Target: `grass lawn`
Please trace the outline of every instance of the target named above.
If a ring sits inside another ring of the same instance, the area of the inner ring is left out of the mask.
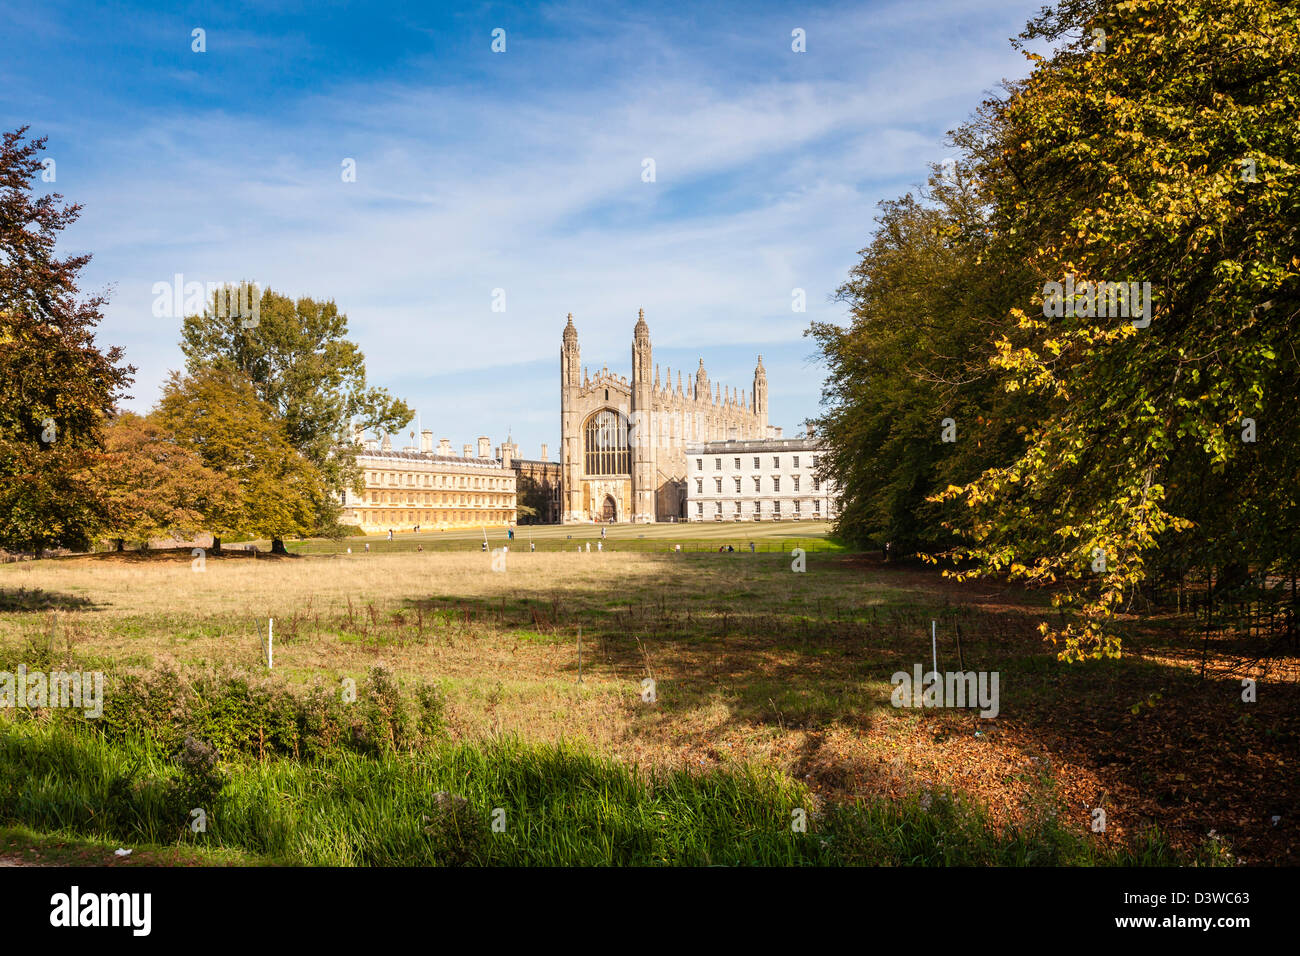
[[[825,521],[790,520],[778,522],[695,522],[642,524],[522,525],[514,527],[515,538],[511,541],[504,526],[414,532],[411,528],[395,529],[391,543],[385,533],[347,537],[337,542],[316,539],[286,543],[291,552],[304,554],[362,550],[368,544],[372,552],[428,550],[480,550],[486,536],[490,550],[507,546],[513,551],[528,550],[531,543],[539,551],[572,551],[589,544],[594,552],[599,541],[606,550],[667,552],[679,545],[683,551],[716,551],[719,546],[731,545],[738,551],[748,551],[751,541],[757,551],[790,551],[798,546],[806,551],[842,551],[841,547],[827,537],[831,526]],[[269,540],[253,542],[262,551],[270,550]]]
[[[792,572],[792,542],[813,541],[810,524],[751,526],[610,526],[604,553],[567,551],[569,541],[599,540],[599,528],[537,528],[567,550],[527,552],[526,526],[499,572],[469,533],[435,535],[458,550],[411,550],[420,539],[401,537],[392,548],[323,553],[278,558],[210,555],[196,572],[189,552],[105,555],[0,565],[0,670],[64,663],[105,672],[109,691],[124,674],[243,672],[298,692],[359,682],[381,661],[404,687],[434,684],[445,702],[446,747],[521,746],[524,762],[572,745],[604,772],[619,766],[652,789],[610,815],[631,833],[666,812],[667,829],[628,857],[584,854],[581,833],[597,840],[596,810],[557,829],[575,849],[493,851],[474,860],[529,862],[747,862],[729,831],[721,842],[691,835],[696,795],[654,810],[654,780],[675,774],[773,775],[775,789],[735,799],[768,825],[799,805],[814,813],[808,832],[877,833],[861,822],[831,824],[837,808],[861,804],[885,831],[896,825],[920,840],[938,798],[974,808],[957,826],[987,834],[1061,832],[1080,843],[1047,859],[1061,863],[1124,853],[1168,863],[1169,855],[1149,852],[1151,833],[1184,859],[1295,863],[1298,684],[1294,673],[1268,670],[1257,703],[1241,702],[1238,645],[1212,641],[1208,680],[1199,679],[1200,635],[1177,625],[1133,629],[1123,659],[1078,666],[1060,665],[1035,630],[1048,609],[1045,595],[989,583],[956,584],[927,569],[881,563],[878,558],[806,547],[806,572]],[[989,720],[971,710],[892,707],[890,675],[931,661],[930,621],[937,621],[939,669],[999,672],[999,713]],[[876,849],[827,860],[771,838],[748,862],[956,862],[906,843],[865,842]],[[376,862],[339,835],[329,849],[263,848],[232,836],[228,846],[287,862]],[[422,775],[460,793],[445,774],[449,751],[371,773],[376,786]],[[995,836],[965,862],[1024,862],[1012,837]],[[515,799],[476,779],[460,788],[484,814]],[[318,772],[264,756],[263,774],[283,774],[288,793]],[[715,541],[752,539],[787,551],[717,554]],[[257,628],[274,618],[274,670],[267,675]],[[263,778],[241,777],[235,796],[269,786]],[[699,543],[706,550],[669,553],[678,540]],[[1105,811],[1105,830],[1093,831],[1097,808]],[[656,682],[653,702],[643,694],[647,678]],[[49,741],[29,743],[35,761]]]

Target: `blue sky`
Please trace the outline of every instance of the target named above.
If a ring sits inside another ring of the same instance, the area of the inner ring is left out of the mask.
[[[870,236],[877,203],[915,189],[947,154],[944,138],[1002,81],[1028,72],[1009,42],[1042,0],[886,0],[840,4],[401,4],[299,3],[162,5],[7,1],[0,13],[0,125],[47,137],[58,180],[47,188],[85,206],[81,220],[64,233],[63,252],[93,252],[83,289],[111,294],[99,340],[124,346],[138,373],[131,408],[150,408],[169,369],[180,367],[177,318],[152,315],[156,282],[254,280],[281,292],[338,301],[367,357],[369,377],[420,410],[423,425],[458,446],[484,433],[498,443],[509,428],[529,458],[559,439],[558,352],[566,314],[574,313],[585,365],[629,374],[632,327],[644,307],[659,365],[691,371],[703,356],[712,381],[749,390],[758,353],[769,371],[771,421],[790,430],[817,412],[823,373],[803,332],[813,320],[844,321],[844,307],[829,300]],[[805,30],[807,53],[791,51],[793,29]],[[191,51],[193,29],[206,31],[206,53]],[[806,313],[791,310],[794,288],[806,290]],[[356,182],[343,182],[343,160],[356,160]],[[496,28],[505,29],[505,53],[490,50]],[[655,160],[655,182],[641,181],[645,158]],[[494,289],[505,289],[505,312],[492,311]]]

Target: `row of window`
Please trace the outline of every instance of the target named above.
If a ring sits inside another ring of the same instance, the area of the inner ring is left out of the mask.
[[[781,490],[781,476],[773,475],[771,479],[771,491],[778,494]],[[801,489],[801,475],[788,476],[791,480],[792,486],[791,490],[798,493]],[[753,488],[754,493],[762,493],[761,485],[762,481],[761,476],[752,476]],[[734,488],[734,493],[742,493],[742,476],[733,476]],[[723,493],[723,478],[718,477],[714,479],[715,485],[715,493]],[[703,478],[695,478],[696,494],[703,494]],[[812,491],[816,492],[821,490],[821,481],[813,476],[812,481]]]
[[[432,505],[449,506],[499,507],[513,503],[504,495],[467,495],[427,494],[415,495],[408,493],[405,498],[399,493],[371,492],[361,497],[361,503],[382,504]],[[344,505],[348,501],[345,494]]]
[[[453,512],[405,511],[392,510],[380,512],[371,511],[364,514],[363,518],[365,525],[385,527],[390,524],[394,526],[425,521],[449,524],[460,523],[503,521],[513,521],[515,517],[514,511],[457,511]]]
[[[723,457],[715,457],[714,462],[714,470],[718,471],[723,470]],[[742,466],[742,457],[733,457],[732,462],[734,470],[740,470]],[[772,456],[772,467],[779,470],[781,466],[781,456]],[[752,457],[753,469],[761,468],[761,456],[756,455]],[[793,455],[791,468],[800,468],[800,455]],[[696,458],[696,471],[704,471],[704,458]],[[815,469],[818,464],[818,456],[812,454],[810,466]]]
[[[796,515],[805,513],[800,500],[794,500],[791,504],[790,513]],[[811,499],[811,514],[821,516],[821,499]],[[770,513],[777,515],[782,514],[782,502],[774,499],[771,503]],[[724,502],[716,500],[713,504],[712,514],[719,515],[724,514]],[[743,514],[742,501],[735,501],[731,513],[738,515]],[[756,515],[762,513],[761,502],[755,500],[752,504],[751,513]],[[705,516],[705,502],[696,502],[696,514],[701,517]]]
[[[514,478],[434,474],[422,474],[391,472],[366,472],[366,482],[368,486],[386,485],[391,486],[399,485],[447,488],[476,488],[488,490],[514,490]]]

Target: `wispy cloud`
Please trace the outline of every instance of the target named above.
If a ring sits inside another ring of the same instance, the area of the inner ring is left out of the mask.
[[[179,112],[149,97],[123,96],[107,112],[87,113],[70,98],[10,95],[1,100],[8,126],[27,121],[54,134],[61,192],[87,207],[69,242],[95,253],[90,284],[116,284],[102,336],[125,346],[140,369],[135,405],[148,406],[168,368],[178,367],[177,322],[151,316],[152,285],[179,272],[199,281],[251,278],[290,294],[334,298],[348,314],[373,378],[422,408],[424,421],[455,421],[454,444],[478,433],[501,437],[508,426],[528,449],[558,439],[557,349],[565,313],[574,312],[587,363],[625,370],[637,308],[645,307],[657,350],[667,355],[703,354],[715,379],[748,389],[744,363],[762,350],[773,381],[773,418],[791,426],[816,411],[820,381],[805,365],[808,321],[840,316],[830,297],[868,238],[876,204],[924,180],[927,165],[944,157],[944,132],[962,121],[989,87],[1024,68],[1005,40],[1037,6],[1031,1],[969,11],[963,3],[910,3],[812,9],[799,23],[765,8],[703,9],[681,19],[652,12],[614,18],[594,7],[548,6],[531,12],[532,30],[513,30],[506,55],[488,52],[490,18],[451,21],[467,36],[407,23],[402,63],[336,73],[319,67],[339,38],[314,35],[306,24],[284,48],[250,25],[224,35],[225,57],[301,56],[309,65],[293,85],[267,85],[255,106],[237,76],[240,95],[216,95],[221,77],[207,74]],[[136,43],[175,43],[179,21],[144,29]],[[808,29],[808,54],[789,51],[791,26]],[[791,312],[793,288],[807,290],[807,313]],[[341,181],[343,159],[357,161],[357,183]],[[494,289],[505,289],[507,312],[491,311]],[[655,160],[657,181],[642,182],[642,160]],[[192,61],[199,72],[220,61],[210,32],[211,60]],[[158,81],[187,86],[163,70]]]

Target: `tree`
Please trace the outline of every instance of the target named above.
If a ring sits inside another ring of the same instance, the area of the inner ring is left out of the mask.
[[[314,529],[323,532],[337,521],[339,494],[345,490],[363,492],[363,472],[355,463],[356,447],[346,432],[354,420],[363,428],[393,432],[412,420],[412,410],[382,389],[367,386],[364,357],[357,345],[347,339],[347,318],[334,303],[302,298],[296,301],[267,289],[262,294],[256,323],[217,303],[203,315],[184,318],[181,345],[191,375],[206,367],[241,371],[252,383],[258,398],[271,407],[289,442],[317,469],[328,493],[318,498]],[[272,549],[283,551],[283,541],[276,537]]]
[[[111,513],[109,529],[120,551],[126,540],[147,541],[152,538],[192,536],[206,527],[221,531],[219,522],[238,508],[239,488],[233,479],[207,467],[197,452],[182,446],[155,421],[126,411],[116,416],[107,429],[100,481],[106,492]]]
[[[859,546],[889,542],[896,553],[933,550],[952,542],[944,525],[952,510],[927,500],[953,482],[973,480],[985,467],[1008,461],[1018,448],[1016,398],[1002,392],[990,363],[990,332],[1028,280],[1019,264],[994,260],[975,183],[955,167],[932,176],[928,203],[909,196],[882,205],[874,238],[836,297],[850,306],[851,326],[814,322],[807,333],[816,339],[829,370],[817,431],[828,448],[819,467],[823,477],[834,477],[841,495],[836,535]]]
[[[25,142],[26,126],[4,134],[0,150],[0,547],[38,550],[54,546],[84,547],[108,518],[108,503],[96,478],[105,421],[131,381],[135,368],[122,364],[123,352],[118,346],[103,351],[95,344],[94,331],[101,318],[103,297],[78,298],[78,275],[91,256],[56,257],[54,246],[60,231],[79,217],[80,205],[63,205],[61,195],[31,196],[43,165],[38,155],[46,147],[44,138]]]
[[[980,571],[1068,585],[1064,600],[1081,604],[1084,619],[1048,634],[1067,659],[1120,652],[1108,620],[1171,554],[1201,552],[1213,562],[1294,569],[1300,557],[1296,536],[1300,365],[1294,332],[1300,311],[1300,258],[1296,255],[1300,210],[1300,133],[1294,120],[1300,101],[1300,25],[1293,5],[1271,0],[1136,0],[1127,3],[1075,4],[1081,36],[1053,57],[1033,55],[1034,73],[1003,102],[989,105],[1000,132],[995,149],[971,158],[996,210],[991,224],[1005,255],[1022,254],[1041,282],[1039,293],[1012,311],[1018,328],[995,342],[1007,389],[1027,393],[1043,412],[1026,424],[1029,441],[1015,461],[947,491],[944,498],[966,504],[971,545],[960,553],[977,561]],[[1091,283],[1151,282],[1146,317],[1102,315]],[[1257,423],[1270,445],[1243,440],[1247,418]],[[1078,291],[1072,298],[1050,285],[1069,279]]]
[[[214,550],[220,550],[220,536],[237,531],[255,537],[280,538],[309,533],[315,526],[327,488],[318,469],[292,446],[274,409],[258,398],[251,382],[238,370],[208,368],[186,377],[174,372],[164,387],[163,395],[152,417],[184,447],[195,451],[205,466],[231,479],[238,490],[229,508],[209,499],[206,516],[214,529]]]

